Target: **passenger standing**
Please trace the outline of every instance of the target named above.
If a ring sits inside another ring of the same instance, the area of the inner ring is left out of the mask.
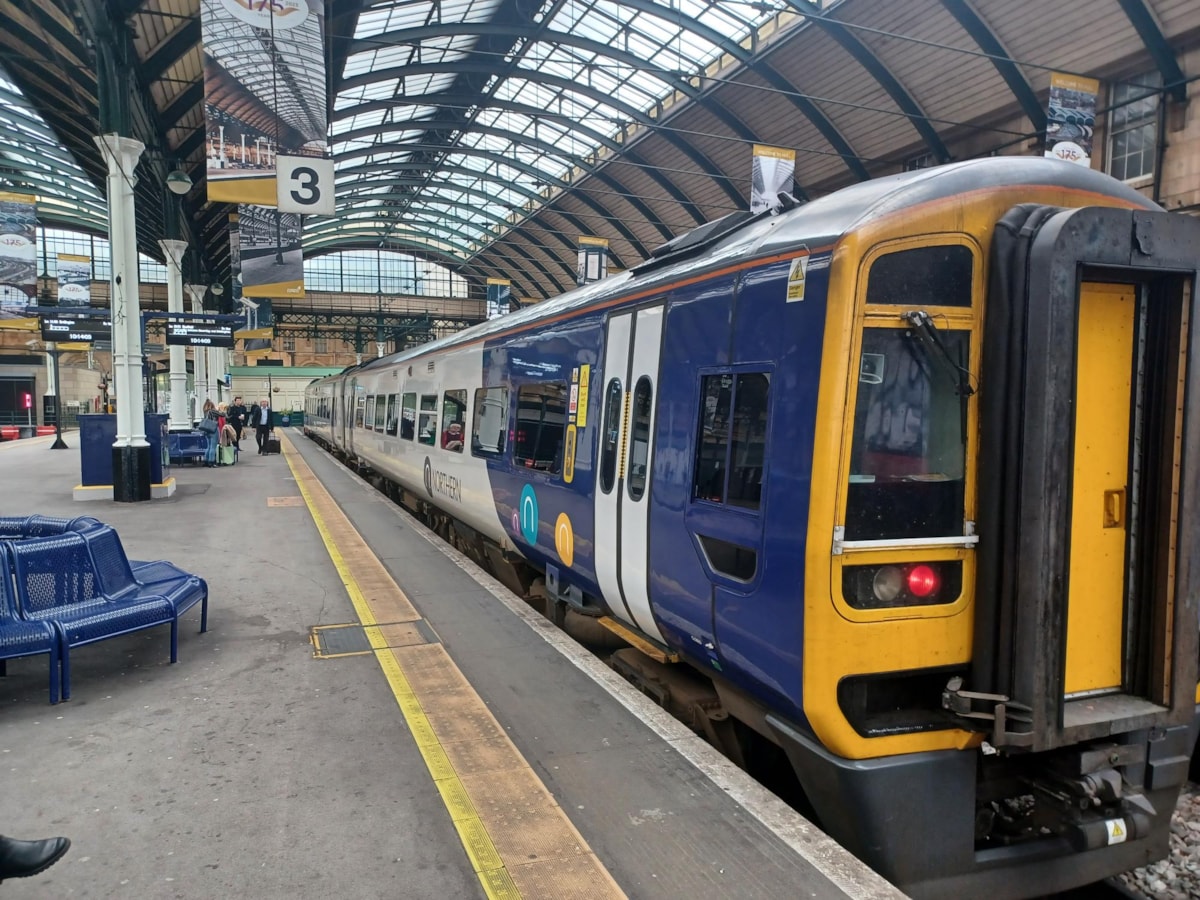
[[[228,422],[233,427],[235,434],[234,446],[240,450],[240,438],[247,421],[248,411],[244,404],[241,397],[235,397],[232,404],[228,410]]]
[[[211,400],[206,400],[203,407],[203,417],[198,427],[208,437],[205,456],[205,467],[215,467],[217,463],[217,452],[222,424],[222,416]]]
[[[266,442],[269,438],[271,430],[271,411],[268,399],[261,399],[258,405],[251,410],[250,423],[256,430],[256,440],[259,455],[263,455]]]

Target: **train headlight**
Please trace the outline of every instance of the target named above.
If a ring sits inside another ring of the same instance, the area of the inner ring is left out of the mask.
[[[872,589],[874,597],[878,600],[880,605],[888,606],[894,603],[904,590],[905,580],[903,571],[899,566],[888,565],[877,568],[872,581]]]
[[[867,610],[946,604],[955,602],[961,594],[962,568],[959,561],[945,561],[855,566],[844,566],[843,571],[843,597],[852,608]]]

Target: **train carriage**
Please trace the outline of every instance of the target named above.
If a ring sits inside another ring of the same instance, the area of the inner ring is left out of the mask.
[[[538,576],[561,608],[602,618],[660,660],[674,660],[710,681],[728,750],[742,759],[771,746],[790,767],[824,829],[915,897],[1030,896],[1088,882],[1166,855],[1170,815],[1187,770],[1197,724],[1196,435],[1192,301],[1200,249],[1200,222],[1161,211],[1130,188],[1091,170],[1047,160],[1011,158],[972,161],[867,182],[780,214],[736,214],[674,240],[636,269],[417,349],[373,361],[310,386],[306,428],[323,442],[386,479],[394,495],[521,592]],[[670,666],[625,665],[627,675],[670,680]]]

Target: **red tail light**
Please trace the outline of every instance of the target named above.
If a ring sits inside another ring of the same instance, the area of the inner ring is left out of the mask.
[[[925,564],[914,565],[908,572],[907,577],[908,592],[913,596],[920,599],[927,599],[937,594],[941,580],[934,568]]]

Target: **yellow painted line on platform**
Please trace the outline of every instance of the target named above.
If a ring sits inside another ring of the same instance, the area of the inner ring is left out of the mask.
[[[287,438],[281,442],[285,457],[324,544],[347,591],[371,647],[441,797],[485,894],[494,900],[547,897],[624,898],[624,894],[440,644],[396,639],[414,635],[420,615]]]

